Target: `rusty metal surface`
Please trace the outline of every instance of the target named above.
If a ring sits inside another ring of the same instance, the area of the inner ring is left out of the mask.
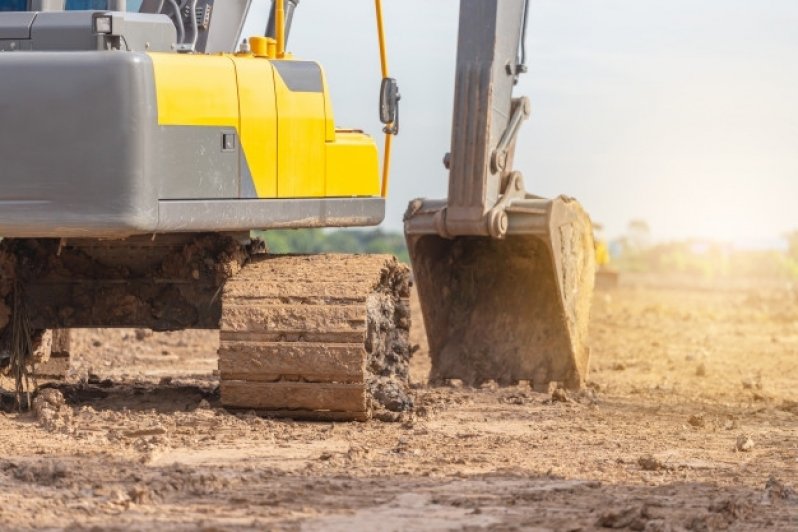
[[[221,314],[220,289],[225,280],[236,272],[247,258],[246,248],[238,240],[220,235],[192,236],[179,240],[172,240],[147,246],[145,241],[78,241],[72,244],[53,239],[28,239],[3,241],[4,250],[15,257],[15,288],[23,291],[22,298],[34,329],[101,327],[143,327],[158,330],[172,330],[190,328],[217,328]]]
[[[555,381],[571,388],[580,388],[587,376],[589,351],[586,340],[594,278],[594,254],[590,221],[576,202],[556,199],[549,208],[548,232],[541,234],[512,234],[503,240],[480,237],[461,237],[446,239],[433,234],[409,236],[408,241],[428,336],[432,361],[432,380],[460,379],[469,384],[477,384],[491,379],[508,385],[525,379],[541,386]]]

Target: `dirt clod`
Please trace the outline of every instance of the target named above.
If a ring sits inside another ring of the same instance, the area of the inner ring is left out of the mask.
[[[559,388],[555,388],[551,395],[552,402],[569,402],[570,400],[568,394],[565,389]]]
[[[638,531],[645,530],[648,518],[645,506],[630,506],[622,509],[613,509],[602,513],[597,522],[596,525],[603,528],[618,529],[622,529],[626,528]]]
[[[744,452],[749,452],[755,447],[755,443],[753,439],[750,435],[742,434],[737,437],[735,446],[737,451]]]
[[[688,423],[692,426],[696,428],[702,428],[706,426],[706,420],[703,414],[693,414],[688,419]]]
[[[776,501],[791,501],[796,499],[796,493],[794,489],[786,485],[773,475],[771,475],[765,485],[765,493],[764,497],[767,502]]]
[[[63,395],[59,390],[51,388],[46,388],[39,391],[33,401],[33,409],[35,417],[44,429],[51,432],[68,430],[73,413],[71,408],[65,403],[65,399]]]
[[[658,471],[668,469],[668,466],[658,458],[652,455],[649,454],[641,456],[638,460],[638,463],[641,468],[646,471]]]

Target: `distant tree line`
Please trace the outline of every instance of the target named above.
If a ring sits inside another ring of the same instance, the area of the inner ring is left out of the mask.
[[[788,247],[784,249],[744,250],[736,249],[729,244],[692,240],[656,244],[643,249],[624,249],[616,258],[614,264],[620,271],[663,274],[672,273],[688,274],[710,279],[732,277],[798,279],[798,232],[788,237]]]
[[[277,230],[257,232],[256,235],[265,241],[269,252],[281,254],[288,253],[354,253],[377,254],[391,254],[397,256],[402,262],[410,262],[403,234],[396,232],[387,232],[380,229],[367,230],[345,229],[338,230],[316,229],[298,229],[296,230]]]

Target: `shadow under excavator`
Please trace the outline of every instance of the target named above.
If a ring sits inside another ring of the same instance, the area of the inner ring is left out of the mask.
[[[109,379],[93,379],[84,383],[48,383],[40,386],[39,391],[51,388],[61,392],[67,404],[73,407],[90,406],[96,410],[125,411],[153,411],[163,414],[196,410],[204,399],[211,406],[219,406],[219,396],[218,383],[209,378],[207,382],[200,382],[189,384],[173,384],[169,382],[128,382]],[[0,393],[0,410],[7,412],[18,412],[14,393]]]

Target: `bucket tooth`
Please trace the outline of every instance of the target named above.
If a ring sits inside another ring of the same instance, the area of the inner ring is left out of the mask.
[[[587,377],[589,353],[586,341],[594,279],[595,258],[590,220],[576,201],[565,198],[537,202],[543,206],[530,222],[530,209],[518,209],[516,215],[510,207],[509,233],[503,240],[480,236],[461,236],[449,239],[432,234],[407,236],[429,343],[432,383],[456,378],[474,386],[491,379],[505,385],[529,380],[537,389],[557,382],[572,390],[580,388]]]

